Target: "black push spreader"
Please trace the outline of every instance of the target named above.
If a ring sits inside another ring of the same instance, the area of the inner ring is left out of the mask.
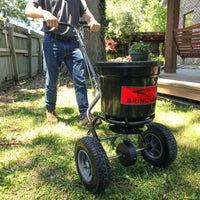
[[[95,80],[98,92],[94,99],[89,106],[86,114],[89,124],[89,130],[86,136],[77,141],[75,147],[75,159],[77,170],[81,179],[87,190],[94,194],[102,193],[109,186],[110,178],[110,169],[109,160],[117,158],[122,165],[127,166],[133,165],[137,160],[138,153],[141,153],[145,160],[155,166],[165,168],[172,164],[177,155],[177,146],[176,141],[171,131],[165,126],[161,124],[152,122],[155,115],[155,111],[157,92],[157,82],[162,62],[139,61],[126,63],[118,62],[100,62],[96,63],[96,67],[100,74],[97,75],[89,59],[85,49],[81,32],[84,27],[88,28],[88,26],[82,25],[75,27],[69,24],[61,24],[71,27],[76,33],[89,75]],[[101,121],[108,123],[108,130],[114,134],[100,139],[95,129],[97,126],[101,127]],[[102,141],[109,141],[110,145],[116,146],[116,155],[109,158],[102,145]],[[91,117],[91,111],[100,98],[101,100],[101,109],[103,114],[96,116],[92,122]],[[133,144],[133,137],[138,137],[138,145]]]

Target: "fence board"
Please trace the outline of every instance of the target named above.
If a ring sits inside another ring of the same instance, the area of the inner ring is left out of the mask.
[[[13,26],[9,27],[8,32],[10,40],[10,48],[13,64],[14,76],[14,80],[17,81],[19,81],[19,77],[18,66],[16,54],[15,49],[15,45],[13,33],[13,27],[11,27]]]

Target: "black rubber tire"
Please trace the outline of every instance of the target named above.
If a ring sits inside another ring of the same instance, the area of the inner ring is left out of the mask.
[[[168,128],[161,124],[157,123],[151,123],[147,125],[148,128],[143,134],[150,148],[151,149],[142,151],[142,154],[145,160],[155,166],[163,168],[166,168],[173,163],[177,156],[177,144],[175,139],[172,133]],[[141,136],[139,136],[139,147],[141,148],[145,146]]]
[[[109,161],[105,151],[99,141],[92,137],[87,136],[82,138],[76,142],[75,149],[75,158],[77,170],[79,174],[80,179],[82,180],[87,190],[93,194],[98,194],[104,192],[105,189],[109,186],[110,178],[110,170]]]

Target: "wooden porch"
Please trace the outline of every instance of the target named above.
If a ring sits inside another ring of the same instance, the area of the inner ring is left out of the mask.
[[[177,66],[176,73],[167,73],[163,71],[162,70],[158,80],[158,94],[162,94],[186,99],[196,101],[200,103],[200,66],[184,65],[179,65],[181,66]]]
[[[177,46],[179,43],[179,38],[177,42],[175,33],[179,32],[180,30],[185,31],[185,27],[181,27],[180,26],[178,30],[179,22],[180,6],[181,0],[162,0],[162,5],[167,5],[167,23],[165,35],[165,64],[164,69],[161,73],[158,80],[158,94],[168,95],[172,97],[176,97],[186,99],[190,101],[196,101],[200,106],[200,66],[194,65],[196,66],[190,65],[183,65],[177,66],[177,48],[182,48],[185,44],[183,39],[183,44],[181,43],[181,47]],[[198,43],[197,47],[194,51],[192,44],[189,50],[189,54],[179,54],[182,58],[193,57],[200,57],[199,50],[200,52],[199,40],[199,36],[200,32],[198,28],[197,33],[198,38],[196,41],[196,37],[193,33],[194,31],[193,29],[189,31],[192,32],[190,40]],[[196,26],[200,27],[200,23],[199,25],[192,26],[189,28],[196,28]],[[185,33],[179,37],[183,38]],[[184,50],[184,51],[188,52],[188,49]],[[195,55],[192,54],[195,53]]]

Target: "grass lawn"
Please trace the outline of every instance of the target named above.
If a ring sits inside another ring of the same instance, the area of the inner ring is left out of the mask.
[[[161,123],[169,128],[175,136],[178,146],[178,153],[177,158],[171,166],[167,169],[162,169],[155,167],[143,160],[143,156],[139,156],[138,160],[135,165],[128,167],[122,166],[117,159],[110,160],[111,176],[110,184],[103,194],[97,195],[90,194],[85,188],[80,180],[76,169],[74,155],[74,149],[76,141],[86,135],[88,128],[81,125],[73,88],[68,83],[68,87],[62,84],[63,80],[60,79],[60,85],[58,92],[57,112],[59,119],[59,123],[55,124],[48,124],[46,121],[46,114],[44,100],[44,79],[41,75],[33,80],[25,81],[14,87],[6,92],[0,91],[0,199],[4,200],[31,200],[38,199],[81,200],[104,199],[127,200],[131,199],[142,200],[159,200],[200,199],[200,110],[192,108],[185,108],[177,107],[172,101],[157,101],[155,122]],[[108,124],[104,122],[96,130],[100,137],[111,134],[108,128]],[[109,156],[115,154],[115,149],[106,143],[102,143]],[[93,110],[94,115],[100,114],[100,101]],[[93,98],[91,90],[88,90],[89,100]]]

